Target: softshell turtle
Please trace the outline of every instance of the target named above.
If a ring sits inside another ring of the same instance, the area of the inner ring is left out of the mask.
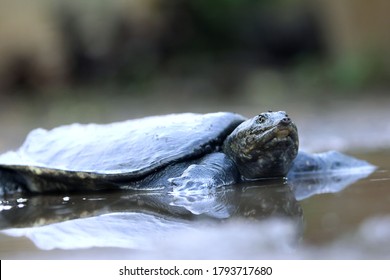
[[[63,191],[80,191],[110,189],[157,189],[173,187],[185,189],[193,189],[233,184],[242,181],[285,176],[290,172],[321,170],[324,163],[312,155],[298,153],[298,135],[296,126],[284,111],[274,112],[268,111],[249,119],[237,114],[226,112],[203,114],[184,113],[150,117],[109,124],[76,124],[61,126],[51,130],[37,129],[30,132],[22,146],[17,150],[0,155],[0,186],[7,191],[23,188],[32,192]]]

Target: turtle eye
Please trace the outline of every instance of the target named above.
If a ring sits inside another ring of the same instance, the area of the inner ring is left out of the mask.
[[[258,115],[258,117],[256,121],[258,123],[264,123],[266,119],[266,117],[265,116],[261,114],[262,115]]]

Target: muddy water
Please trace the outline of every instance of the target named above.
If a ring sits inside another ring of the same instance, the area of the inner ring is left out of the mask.
[[[166,192],[112,192],[93,194],[74,194],[3,197],[0,206],[0,255],[1,259],[48,258],[63,259],[88,258],[229,258],[390,258],[390,150],[356,155],[378,166],[375,171],[332,178],[313,178],[302,180],[273,180],[220,188],[207,193],[177,194]]]

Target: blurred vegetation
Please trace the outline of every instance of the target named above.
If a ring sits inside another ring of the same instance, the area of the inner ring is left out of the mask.
[[[68,93],[72,90],[57,90],[77,86],[89,86],[112,85],[136,88],[130,92],[143,92],[144,87],[162,86],[173,83],[192,83],[195,90],[203,91],[197,85],[207,85],[208,92],[236,95],[248,91],[266,90],[264,84],[272,89],[283,86],[287,92],[292,85],[306,88],[307,93],[316,88],[335,89],[388,88],[390,79],[390,37],[388,33],[390,2],[383,0],[366,1],[362,0],[261,0],[169,0],[119,0],[107,1],[101,0],[87,1],[65,0],[0,0],[0,95],[9,95],[19,90]]]

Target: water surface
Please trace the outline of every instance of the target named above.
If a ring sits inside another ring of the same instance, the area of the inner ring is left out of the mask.
[[[0,120],[1,133],[0,146],[1,153],[18,147],[31,129],[38,127],[49,128],[68,123],[109,122],[143,116],[177,112],[201,112],[234,111],[249,117],[270,109],[287,111],[299,128],[301,149],[316,152],[330,150],[353,151],[352,155],[370,162],[378,167],[372,174],[362,173],[351,177],[305,178],[299,184],[282,180],[264,181],[251,184],[224,187],[207,193],[177,194],[158,192],[114,192],[4,197],[0,198],[0,259],[121,259],[125,258],[244,259],[248,258],[263,259],[297,259],[390,258],[390,125],[388,121],[389,98],[378,99],[369,95],[361,101],[347,99],[343,101],[332,96],[324,98],[327,102],[317,101],[307,104],[293,95],[275,100],[260,95],[247,101],[242,97],[227,104],[219,99],[205,102],[204,96],[194,103],[184,96],[178,105],[177,96],[167,97],[165,93],[145,100],[118,96],[111,98],[80,94],[77,100],[60,100],[53,98],[46,102],[40,99],[34,102],[1,103]]]
[[[0,207],[0,258],[5,259],[25,259],[48,258],[61,259],[86,258],[90,259],[123,258],[231,258],[235,259],[250,258],[337,258],[390,258],[390,196],[389,151],[385,151],[357,154],[359,158],[365,159],[379,167],[373,172],[363,172],[356,174],[313,177],[290,180],[269,180],[220,188],[198,193],[140,192],[73,193],[57,195],[21,195],[2,197]]]

